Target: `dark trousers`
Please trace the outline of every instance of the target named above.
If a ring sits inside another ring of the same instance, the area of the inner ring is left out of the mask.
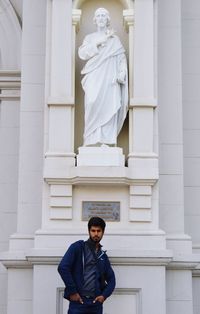
[[[103,307],[102,303],[98,302],[93,303],[94,298],[89,298],[83,297],[83,304],[80,303],[75,301],[70,301],[69,305],[68,314],[102,314]]]

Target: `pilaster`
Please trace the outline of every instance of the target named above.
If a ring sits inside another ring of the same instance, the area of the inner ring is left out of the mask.
[[[45,51],[43,43],[45,41],[46,19],[46,9],[44,3],[37,1],[31,6],[26,0],[23,4],[23,12],[24,16],[23,21],[22,44],[22,68],[20,115],[19,160],[18,199],[17,226],[17,233],[22,234],[32,234],[37,230],[41,223],[42,186],[43,145],[43,121],[44,99],[44,90],[45,70],[44,72]],[[40,35],[38,37],[38,29]]]
[[[74,43],[69,46],[69,43],[74,42],[72,24],[72,5],[71,1],[60,0],[62,1],[47,1],[47,39],[46,50],[47,54],[46,71],[46,81],[45,83],[46,97],[48,108],[46,111],[46,119],[47,131],[45,159],[45,173],[47,177],[49,168],[59,167],[59,163],[62,163],[64,167],[75,165],[74,142],[74,61]]]
[[[158,178],[158,155],[154,148],[157,146],[155,135],[155,128],[157,121],[157,117],[155,114],[157,103],[155,92],[156,79],[155,68],[155,47],[154,45],[156,36],[155,31],[155,5],[153,0],[144,1],[136,0],[134,4],[134,24],[129,11],[124,11],[124,17],[129,34],[129,95],[130,99],[129,108],[129,145],[128,166],[135,174],[139,179],[152,179],[155,183]],[[130,221],[146,221],[151,222],[152,198],[153,186],[145,186],[145,183],[140,186],[130,186]],[[148,197],[150,203],[146,204],[147,197],[144,191],[140,193],[136,196],[133,191],[138,189],[151,191]],[[140,207],[137,206],[139,201]]]

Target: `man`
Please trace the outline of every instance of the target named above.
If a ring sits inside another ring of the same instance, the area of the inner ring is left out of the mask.
[[[58,267],[58,271],[65,284],[65,290],[64,297],[70,301],[69,306],[68,314],[87,314],[91,313],[96,314],[102,314],[103,304],[106,298],[111,295],[115,287],[115,276],[105,251],[103,251],[100,242],[103,236],[106,224],[104,220],[98,217],[93,217],[89,220],[88,225],[89,239],[86,241],[80,240],[72,244],[71,245],[63,257]]]
[[[82,71],[81,72],[84,76],[82,80],[82,86],[85,93],[85,101],[84,99],[85,113],[84,146],[95,145],[115,145],[117,142],[117,137],[121,129],[127,113],[128,105],[128,80],[127,65],[125,51],[117,35],[115,35],[113,30],[109,28],[110,20],[109,12],[104,8],[100,8],[95,11],[94,19],[97,29],[97,31],[86,36],[78,52],[80,58],[87,61]]]

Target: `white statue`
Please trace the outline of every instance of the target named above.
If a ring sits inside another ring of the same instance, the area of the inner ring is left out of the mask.
[[[81,72],[84,76],[82,80],[82,86],[85,93],[85,119],[84,142],[84,146],[93,145],[110,144],[116,144],[118,135],[121,129],[127,113],[128,101],[128,80],[127,65],[125,51],[118,37],[115,35],[113,30],[108,28],[110,24],[110,18],[109,13],[105,8],[100,8],[95,11],[94,22],[97,27],[97,31],[86,36],[78,52],[81,59],[88,60]]]

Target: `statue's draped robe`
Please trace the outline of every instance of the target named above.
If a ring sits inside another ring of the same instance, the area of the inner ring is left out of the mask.
[[[126,59],[124,49],[118,37],[114,35],[115,36],[109,38],[104,46],[96,47],[97,37],[96,33],[87,35],[82,45],[79,49],[79,57],[84,60],[88,60],[81,72],[84,76],[82,80],[82,86],[85,93],[85,118],[84,141],[84,145],[93,145],[99,143],[112,144],[116,144],[117,137],[122,127],[127,112],[128,100],[128,79]],[[125,77],[124,84],[120,84],[117,82],[117,78],[120,71],[125,71]]]

